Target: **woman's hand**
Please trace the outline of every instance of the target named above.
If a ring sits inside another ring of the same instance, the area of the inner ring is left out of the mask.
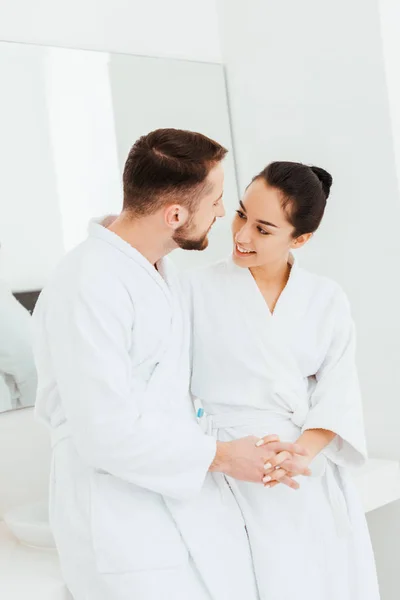
[[[263,480],[265,487],[273,487],[279,483],[282,483],[293,489],[297,489],[301,486],[292,478],[299,475],[309,476],[311,473],[308,467],[311,459],[308,452],[301,446],[297,444],[291,447],[291,451],[285,449],[271,457],[265,467],[265,475]],[[263,444],[266,449],[272,448],[270,438],[266,437]]]
[[[311,429],[303,432],[297,441],[291,452],[287,450],[276,454],[265,467],[266,474],[263,479],[264,487],[274,487],[279,483],[283,483],[294,489],[298,489],[299,485],[295,487],[292,482],[296,483],[292,478],[300,475],[307,476],[312,475],[308,464],[337,436],[333,431],[321,429]],[[259,441],[258,445],[269,446],[269,439],[266,437]],[[301,448],[300,452],[297,448]]]
[[[263,480],[266,487],[273,487],[279,483],[283,483],[288,485],[288,479],[302,475],[303,476],[310,476],[311,472],[309,468],[310,458],[284,452],[276,456],[276,461],[271,461],[271,463],[277,462],[277,464],[273,466],[267,471]],[[291,484],[288,486],[294,488]]]
[[[282,452],[276,456],[276,458],[270,460],[271,468],[266,472],[266,476],[269,476],[277,470],[285,470],[291,477],[295,476],[304,475],[308,476],[312,473],[309,468],[310,461],[309,457],[300,456],[296,454],[291,454],[288,452]]]

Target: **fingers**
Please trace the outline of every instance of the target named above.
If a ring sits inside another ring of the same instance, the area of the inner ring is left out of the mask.
[[[275,435],[268,435],[262,438],[257,441],[256,446],[259,447],[272,442],[277,442],[280,440],[279,436],[274,434]]]
[[[274,442],[268,443],[267,449],[276,453],[279,453],[285,451],[289,452],[292,454],[297,454],[303,456],[308,456],[308,451],[304,448],[298,444],[294,443],[284,442],[278,441],[280,442]]]
[[[309,451],[304,447],[299,444],[295,443],[294,445],[293,443],[293,454],[295,454],[306,457],[310,455]]]
[[[291,459],[292,455],[291,456],[290,452],[285,451],[272,456],[273,457],[268,458],[267,461],[264,466],[265,470],[269,472],[272,468],[273,471],[277,466],[279,466],[284,462]]]
[[[282,463],[281,464],[281,468],[284,468],[287,472],[292,473],[296,475],[310,476],[311,475],[311,471],[307,466],[299,464],[295,459],[289,458],[290,459],[286,460]]]
[[[264,487],[267,488],[272,488],[280,484],[280,482],[278,481],[271,481],[270,483],[264,484]]]
[[[256,446],[264,446],[266,450],[271,453],[277,454],[279,452],[289,452],[292,454],[297,454],[300,456],[309,456],[309,452],[304,448],[298,444],[293,444],[289,442],[273,441],[267,442],[263,441],[267,438],[263,438],[257,442]]]
[[[290,477],[289,476],[285,476],[281,481],[281,483],[289,487],[294,490],[298,490],[300,487],[299,483]]]
[[[275,479],[269,480],[268,482],[268,476],[264,478],[265,484],[264,482],[264,487],[268,488],[272,488],[281,483],[289,487],[294,490],[298,490],[300,487],[299,483],[287,474],[287,473],[284,469],[280,469],[276,472]]]
[[[280,482],[280,480],[286,476],[286,472],[282,470],[280,470],[280,474],[278,476],[277,473],[279,472],[275,472],[270,475],[266,475],[263,479],[263,483],[265,487],[271,487],[273,483],[275,484]]]
[[[261,439],[255,444],[258,446],[268,446],[268,450],[275,453],[279,452],[286,451],[303,456],[308,456],[309,454],[308,450],[299,444],[286,442],[281,442],[278,436],[267,436]],[[271,439],[273,438],[277,438],[279,439]]]
[[[287,474],[286,470],[282,469],[275,469],[268,475],[264,475],[263,480],[264,484],[269,483],[272,481],[279,481],[283,479]]]

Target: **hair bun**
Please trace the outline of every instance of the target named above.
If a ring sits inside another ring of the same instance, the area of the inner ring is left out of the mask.
[[[320,181],[322,185],[323,190],[327,199],[328,199],[333,181],[333,179],[331,175],[325,170],[321,168],[315,166],[311,166],[310,168]]]

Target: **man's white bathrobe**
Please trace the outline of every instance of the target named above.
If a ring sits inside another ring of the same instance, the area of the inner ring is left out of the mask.
[[[237,267],[231,259],[189,275],[193,323],[193,359],[192,392],[206,411],[202,420],[207,431],[223,441],[247,435],[279,434],[283,441],[295,441],[306,429],[321,428],[334,431],[338,437],[310,464],[314,477],[300,479],[301,489],[295,492],[282,484],[269,490],[258,484],[230,481],[233,492],[244,514],[252,550],[261,600],[379,600],[373,556],[364,514],[347,469],[364,462],[365,450],[362,410],[354,356],[354,330],[347,299],[337,284],[307,272],[294,264],[289,281],[272,315],[249,270]],[[222,476],[216,474],[215,479],[222,483]]]
[[[34,316],[36,328],[36,358],[39,380],[37,415],[50,427],[54,446],[51,479],[50,517],[66,582],[76,600],[257,600],[247,535],[241,513],[227,486],[228,500],[222,503],[220,489],[207,470],[215,455],[216,441],[202,432],[196,420],[189,396],[189,323],[178,281],[168,260],[162,260],[156,269],[139,253],[113,233],[96,224],[92,224],[89,239],[66,257],[41,295]]]

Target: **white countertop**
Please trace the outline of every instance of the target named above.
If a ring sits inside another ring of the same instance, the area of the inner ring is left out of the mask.
[[[386,505],[392,502],[400,499],[400,465],[398,461],[377,459],[369,459],[364,466],[354,471],[355,481],[363,503],[364,509],[366,513]]]
[[[59,563],[56,551],[36,549],[21,545],[8,530],[4,522],[0,522],[0,598],[6,600],[73,600],[63,582],[60,571]],[[376,509],[396,500],[400,499],[400,466],[397,461],[374,459],[370,459],[365,466],[355,472],[355,480],[360,493],[364,508],[366,513]]]

